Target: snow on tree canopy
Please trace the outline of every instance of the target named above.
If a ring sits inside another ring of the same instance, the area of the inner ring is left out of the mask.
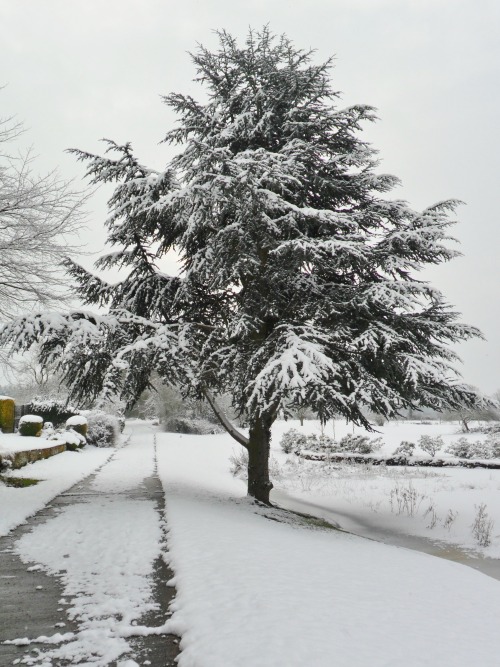
[[[315,65],[312,51],[299,51],[286,36],[275,37],[268,28],[250,32],[242,47],[226,31],[219,32],[219,48],[212,53],[201,45],[192,58],[205,93],[203,103],[177,92],[164,97],[165,103],[177,113],[178,123],[164,138],[180,150],[161,173],[140,164],[129,143],[121,146],[108,139],[105,156],[74,151],[88,166],[87,174],[94,184],[117,183],[109,203],[108,242],[114,250],[97,261],[98,269],[122,268],[126,275],[114,285],[69,260],[66,266],[78,285],[77,294],[89,305],[108,309],[105,315],[80,311],[52,318],[42,314],[23,318],[3,329],[2,340],[17,351],[38,343],[41,363],[58,367],[76,398],[106,400],[118,394],[131,405],[148,385],[153,370],[166,382],[182,385],[188,393],[207,396],[215,408],[213,394],[228,392],[250,428],[249,440],[232,433],[249,451],[249,492],[266,502],[270,485],[266,469],[271,425],[278,413],[286,415],[299,406],[310,406],[323,421],[337,414],[367,427],[366,408],[389,418],[405,408],[473,405],[478,399],[474,390],[460,382],[449,345],[481,334],[475,328],[462,324],[438,290],[416,277],[421,268],[453,259],[457,253],[447,245],[456,201],[442,201],[418,213],[387,194],[398,182],[394,176],[376,173],[377,152],[360,137],[362,123],[375,121],[375,109],[364,104],[338,108],[339,93],[330,86],[331,62]],[[182,268],[179,276],[167,276],[157,268],[166,252],[178,252]]]

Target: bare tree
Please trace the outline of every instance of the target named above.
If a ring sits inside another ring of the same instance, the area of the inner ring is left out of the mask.
[[[38,364],[34,352],[29,352],[22,355],[17,355],[13,358],[5,353],[3,359],[0,354],[1,375],[4,385],[0,392],[12,397],[21,404],[29,402],[38,396],[44,396],[44,398],[58,400],[64,403],[68,398],[68,392],[59,374],[50,372]]]
[[[0,120],[0,320],[8,320],[14,315],[38,306],[51,306],[66,298],[61,279],[61,261],[75,250],[76,232],[82,227],[82,209],[86,196],[73,190],[71,183],[61,180],[56,171],[40,176],[34,170],[34,156],[32,150],[15,154],[15,145],[24,127],[9,118]]]

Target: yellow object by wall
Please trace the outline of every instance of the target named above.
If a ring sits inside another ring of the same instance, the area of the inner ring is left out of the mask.
[[[15,403],[14,399],[7,397],[2,397],[0,400],[0,428],[3,433],[13,433],[14,429],[15,413]]]

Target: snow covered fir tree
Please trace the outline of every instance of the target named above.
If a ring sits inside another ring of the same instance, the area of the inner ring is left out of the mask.
[[[376,151],[360,138],[362,122],[375,120],[373,107],[359,105],[341,109],[330,81],[331,63],[314,64],[314,52],[298,50],[286,36],[276,37],[267,29],[251,31],[241,47],[229,33],[220,31],[217,51],[200,47],[192,57],[205,94],[203,103],[183,94],[169,94],[164,101],[178,114],[178,124],[166,134],[166,142],[177,146],[177,154],[161,172],[142,165],[130,146],[109,141],[104,157],[76,150],[94,184],[116,183],[109,205],[108,240],[114,251],[98,260],[97,269],[119,268],[125,276],[114,285],[68,260],[67,267],[77,284],[77,295],[88,305],[101,307],[97,315],[85,310],[20,318],[3,329],[2,340],[18,351],[37,345],[42,363],[62,371],[75,399],[119,396],[132,405],[147,386],[152,372],[194,396],[206,396],[233,437],[249,451],[248,493],[267,504],[271,488],[268,467],[271,427],[276,417],[308,405],[323,421],[337,415],[367,427],[367,409],[389,418],[403,410],[424,406],[439,409],[475,404],[476,395],[454,372],[451,344],[480,334],[475,328],[461,324],[438,290],[416,277],[421,268],[449,260],[458,253],[446,246],[455,201],[445,201],[418,212],[387,194],[398,183],[395,177],[376,173]],[[248,438],[235,429],[218,408],[217,394],[230,393],[234,408],[249,426]],[[179,254],[182,269],[176,277],[162,272],[162,258],[171,250]]]

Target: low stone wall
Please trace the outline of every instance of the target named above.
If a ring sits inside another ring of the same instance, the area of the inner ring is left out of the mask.
[[[3,460],[7,460],[11,462],[10,469],[18,469],[30,463],[56,455],[65,451],[67,448],[65,444],[59,444],[53,446],[23,451],[14,452],[4,455],[0,455],[0,468],[3,467]]]

